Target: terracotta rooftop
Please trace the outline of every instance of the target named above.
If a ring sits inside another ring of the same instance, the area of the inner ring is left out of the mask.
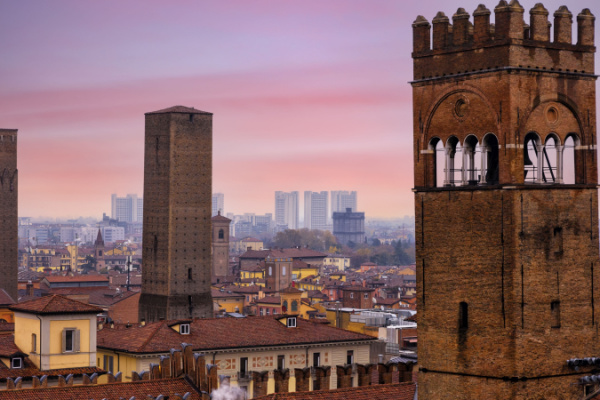
[[[0,289],[0,306],[4,306],[11,305],[15,303],[14,299],[3,289]]]
[[[52,283],[71,282],[108,282],[109,280],[107,276],[101,275],[79,275],[75,276],[46,276],[45,278],[48,282]]]
[[[212,115],[212,113],[207,112],[188,107],[187,107],[179,105],[171,107],[151,112],[145,113],[145,115],[158,114],[174,113],[195,114],[199,114]]]
[[[16,345],[14,342],[14,335],[2,335],[0,338],[0,357],[7,358],[14,355],[25,355]]]
[[[93,306],[59,295],[50,295],[20,303],[9,307],[12,311],[18,311],[27,313],[44,314],[60,314],[75,313],[79,314],[100,313],[104,311],[101,308]]]
[[[416,386],[415,382],[405,382],[397,384],[387,384],[327,390],[304,392],[275,393],[265,396],[255,398],[255,400],[346,400],[350,399],[355,400],[414,400],[415,396]]]
[[[2,400],[37,400],[42,399],[65,400],[72,400],[76,399],[80,400],[99,399],[113,400],[128,399],[134,397],[137,399],[146,399],[150,397],[155,398],[162,394],[166,399],[177,394],[182,396],[186,393],[190,392],[189,400],[200,400],[201,396],[189,382],[183,378],[178,378],[174,379],[163,379],[143,381],[92,385],[75,385],[71,387],[57,387],[32,389],[10,390],[2,390]]]
[[[281,298],[278,296],[266,296],[262,298],[255,301],[256,304],[275,304],[280,305],[281,303]]]
[[[251,250],[247,251],[240,256],[240,258],[259,258],[263,259],[269,256],[272,258],[292,258],[315,257],[321,257],[325,258],[327,255],[326,253],[304,248],[289,248],[287,249],[256,250]]]
[[[194,351],[204,351],[220,349],[237,349],[253,347],[296,345],[358,341],[369,342],[377,338],[325,325],[315,323],[302,319],[297,319],[297,328],[288,328],[271,316],[263,317],[195,319],[190,324],[190,334],[183,336],[168,326],[178,321],[163,321],[127,328],[123,325],[115,325],[115,328],[105,328],[97,332],[97,347],[101,348],[134,353],[164,353],[169,352],[171,348],[179,348],[182,342],[191,343]]]
[[[212,217],[211,220],[211,221],[224,222],[231,222],[231,219],[228,218],[221,215],[219,210],[217,215]]]

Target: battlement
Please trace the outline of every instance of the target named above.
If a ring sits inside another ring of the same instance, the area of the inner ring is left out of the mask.
[[[524,20],[525,9],[516,0],[509,1],[501,0],[494,10],[495,24],[490,22],[491,12],[481,3],[473,13],[473,23],[469,14],[464,8],[459,8],[452,16],[452,22],[441,10],[430,22],[420,14],[413,23],[413,58],[415,62],[414,78],[417,80],[504,67],[517,67],[594,74],[593,54],[595,53],[594,34],[595,16],[586,8],[577,15],[577,42],[573,43],[572,33],[573,15],[566,6],[561,6],[554,14],[554,27],[552,41],[550,36],[552,25],[548,19],[549,13],[542,3],[537,3],[529,12],[530,16],[529,25]]]

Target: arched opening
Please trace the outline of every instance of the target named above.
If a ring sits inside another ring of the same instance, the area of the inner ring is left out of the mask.
[[[481,179],[481,172],[480,168],[481,164],[481,147],[479,146],[477,137],[473,135],[469,135],[465,140],[464,145],[464,158],[463,163],[464,167],[463,176],[463,184],[472,185],[477,185]]]
[[[462,185],[463,166],[462,159],[462,147],[457,137],[451,136],[446,143],[446,179],[445,186],[453,186]]]
[[[297,312],[298,310],[298,302],[295,300],[293,300],[291,304],[291,311],[293,312]]]
[[[562,149],[558,137],[551,133],[547,138],[543,150],[543,158],[542,163],[543,167],[542,172],[542,181],[545,183],[560,183],[562,170],[560,163]]]
[[[445,169],[445,150],[442,142],[438,137],[432,138],[428,146],[429,150],[433,152],[433,162],[434,164],[432,170],[434,175],[433,180],[435,187],[443,187],[444,183]]]
[[[498,184],[499,180],[499,146],[497,137],[491,133],[487,133],[482,142],[482,153],[481,157],[482,171],[482,183],[486,183],[492,185]]]
[[[579,138],[574,134],[569,134],[566,139],[564,143],[562,155],[562,179],[564,184],[576,184],[576,154],[575,149],[579,144]]]
[[[525,136],[524,145],[524,183],[542,183],[542,175],[540,172],[542,169],[542,157],[538,156],[542,149],[541,143],[538,135],[534,132],[530,132]]]
[[[218,238],[220,239],[224,239],[224,230],[222,229],[220,229],[218,233]]]

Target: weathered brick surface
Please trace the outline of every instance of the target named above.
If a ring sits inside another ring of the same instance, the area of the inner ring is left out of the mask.
[[[187,109],[191,112],[162,112],[146,114],[144,204],[143,258],[142,293],[140,300],[140,317],[153,322],[159,318],[174,319],[197,317],[212,317],[211,278],[212,127],[212,114]]]
[[[2,234],[0,238],[0,289],[3,289],[13,298],[14,302],[18,300],[17,290],[18,270],[18,186],[17,157],[17,129],[0,129],[0,230]]]
[[[531,11],[532,27],[524,27],[523,9],[515,2],[496,6],[496,30],[490,30],[487,9],[478,7],[472,36],[453,38],[441,15],[434,20],[433,50],[423,42],[428,27],[422,17],[415,21],[414,81],[413,86],[417,283],[419,322],[419,399],[513,398],[518,399],[576,398],[583,394],[577,378],[590,373],[590,366],[577,371],[567,368],[566,359],[600,355],[598,340],[600,269],[598,254],[598,216],[595,91],[593,33],[593,17],[585,9],[578,17],[578,43],[571,45],[567,10],[558,10],[554,43],[547,40],[547,11],[538,5]],[[488,133],[498,138],[498,181],[491,185],[436,188],[435,156],[429,145],[434,137],[445,143],[453,136],[463,145],[470,134],[481,143]],[[574,184],[524,184],[524,140],[528,132],[538,133],[542,143],[553,133],[563,145],[569,134],[576,137]],[[468,326],[460,327],[461,303],[466,303]]]

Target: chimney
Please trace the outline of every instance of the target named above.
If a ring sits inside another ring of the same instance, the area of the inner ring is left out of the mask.
[[[32,297],[34,296],[34,291],[33,284],[31,280],[30,279],[27,283],[26,288],[26,295]]]
[[[491,12],[481,3],[473,13],[474,19],[474,43],[479,44],[485,43],[490,40],[491,35],[490,32],[490,16]]]
[[[427,20],[423,16],[419,15],[413,23],[413,52],[420,52],[430,50],[430,36],[431,26]]]
[[[537,3],[530,11],[530,36],[532,40],[541,41],[549,41],[549,35],[550,35],[548,23],[548,17],[549,13],[542,3]]]
[[[460,45],[467,44],[469,40],[469,32],[470,24],[469,20],[470,16],[465,10],[464,8],[458,8],[457,12],[453,16],[453,44],[457,46]]]
[[[559,43],[572,44],[572,15],[566,6],[562,5],[554,14],[554,42]]]
[[[594,46],[594,26],[595,18],[593,14],[586,8],[577,16],[578,30],[578,40],[577,44],[580,45]]]
[[[443,49],[447,46],[449,29],[449,19],[444,13],[440,11],[436,15],[432,21],[433,27],[433,50]]]

